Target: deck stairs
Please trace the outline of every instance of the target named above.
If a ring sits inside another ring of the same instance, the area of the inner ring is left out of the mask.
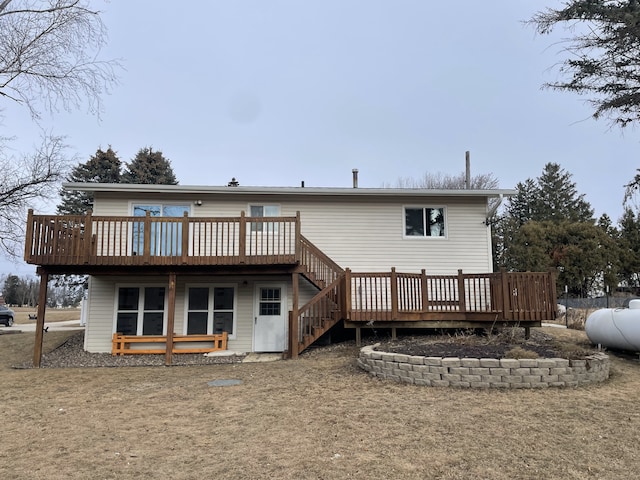
[[[292,320],[298,322],[298,354],[314,343],[342,319],[342,312],[340,306],[341,294],[344,282],[345,274],[344,270],[318,248],[302,236],[302,252],[300,265],[302,268],[301,275],[319,290],[317,294],[304,305],[299,308],[297,318]]]

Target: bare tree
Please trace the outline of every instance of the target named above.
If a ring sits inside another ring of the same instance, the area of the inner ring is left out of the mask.
[[[402,177],[397,180],[395,186],[397,188],[411,188],[434,189],[466,189],[466,176],[465,172],[453,175],[440,172],[426,172],[422,178],[417,179],[409,177]],[[479,174],[471,177],[470,189],[496,189],[499,185],[498,179],[491,173],[487,174]]]
[[[91,113],[99,114],[101,110],[101,97],[118,80],[114,70],[120,66],[117,61],[100,61],[97,56],[106,41],[106,30],[98,12],[90,9],[87,1],[77,0],[0,0],[0,97],[12,100],[27,107],[34,118],[38,118],[42,107],[50,111],[56,111],[61,107],[66,110],[79,107],[86,100]]]
[[[56,193],[58,184],[62,179],[72,159],[67,159],[65,153],[66,146],[63,138],[44,134],[41,144],[34,153],[19,157],[2,155],[9,149],[0,149],[0,229],[3,233],[0,237],[0,248],[8,256],[18,258],[21,254],[20,248],[24,239],[25,215],[27,208],[34,206],[39,200],[51,197]]]
[[[101,97],[118,81],[114,71],[120,67],[118,61],[99,61],[99,54],[106,41],[106,30],[98,12],[90,9],[88,0],[0,0],[0,111],[4,101],[14,102],[27,108],[36,123],[44,110],[53,113],[62,109],[69,111],[86,103],[89,111],[99,116],[102,109]],[[3,234],[0,238],[0,252],[9,258],[18,259],[21,253],[27,208],[35,208],[40,201],[53,197],[57,192],[57,187],[67,173],[73,159],[66,158],[65,138],[44,132],[41,144],[31,153],[16,154],[7,146],[10,140],[4,132],[0,132],[0,227]]]

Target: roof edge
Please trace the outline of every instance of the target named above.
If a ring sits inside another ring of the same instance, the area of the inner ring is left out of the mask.
[[[232,187],[226,186],[180,185],[162,185],[111,183],[88,183],[66,182],[61,185],[63,189],[73,191],[128,193],[164,193],[235,195],[279,195],[352,196],[464,196],[489,197],[512,196],[518,192],[514,189],[476,189],[472,190],[462,189],[431,189],[409,188],[377,188],[319,187],[265,187],[243,186]]]

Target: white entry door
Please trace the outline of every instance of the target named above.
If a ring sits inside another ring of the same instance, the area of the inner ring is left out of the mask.
[[[262,285],[256,285],[254,315],[254,351],[259,352],[281,352],[286,350],[287,340],[286,333],[287,329],[286,314],[286,292],[284,284],[264,284]]]

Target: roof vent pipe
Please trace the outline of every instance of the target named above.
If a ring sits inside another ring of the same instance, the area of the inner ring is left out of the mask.
[[[353,179],[353,188],[358,188],[358,169],[352,169]]]
[[[466,162],[465,177],[465,188],[470,190],[471,186],[471,177],[470,156],[470,152],[466,150],[465,155]]]

